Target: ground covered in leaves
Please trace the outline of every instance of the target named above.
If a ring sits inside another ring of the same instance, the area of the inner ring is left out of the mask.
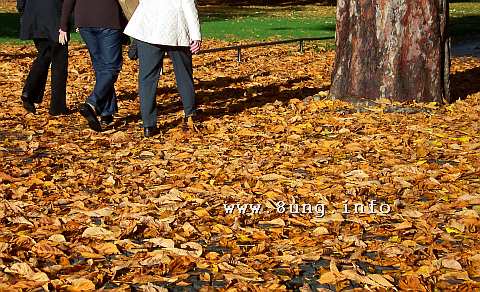
[[[1,46],[0,54],[0,290],[40,288],[75,291],[116,289],[122,291],[202,290],[329,291],[370,288],[380,290],[396,288],[413,291],[430,291],[435,288],[470,291],[480,288],[480,135],[479,59],[467,58],[453,60],[454,93],[463,100],[444,107],[433,104],[409,104],[410,111],[396,111],[404,107],[381,100],[376,106],[361,107],[325,99],[334,53],[310,43],[303,54],[291,45],[247,50],[240,65],[232,52],[202,55],[194,58],[199,105],[208,118],[198,133],[180,131],[182,108],[175,87],[171,64],[167,61],[158,92],[160,136],[144,140],[138,115],[137,64],[126,59],[117,87],[120,109],[113,126],[101,134],[90,131],[78,113],[56,118],[48,116],[48,98],[40,107],[37,115],[25,114],[19,99],[23,80],[34,55],[33,47]],[[71,110],[83,101],[92,88],[94,79],[85,47],[71,47],[68,101]],[[215,47],[223,44],[207,42],[205,47]]]

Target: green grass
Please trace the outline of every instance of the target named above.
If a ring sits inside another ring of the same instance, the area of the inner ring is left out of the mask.
[[[215,39],[229,41],[259,41],[306,37],[334,37],[335,29],[335,7],[309,6],[299,6],[292,8],[251,7],[201,7],[200,12],[204,39]],[[480,33],[480,3],[451,3],[451,17],[450,30],[454,38],[461,38],[473,33]],[[0,12],[0,43],[27,43],[18,40],[19,18],[18,14],[9,12]],[[74,32],[71,39],[76,42],[81,42],[81,37]]]
[[[207,19],[202,19],[202,31],[204,38],[231,41],[249,40],[253,41],[305,37],[334,37],[335,23],[334,17],[310,18],[287,18],[283,17],[279,18],[268,16],[255,16],[251,16],[228,19],[217,19],[213,20]],[[0,14],[0,43],[26,43],[17,39],[19,26],[18,15],[10,13],[6,14]],[[72,33],[72,41],[81,41],[80,36],[76,33]]]
[[[312,18],[285,18],[263,17],[243,17],[236,19],[220,20],[205,22],[202,25],[203,34],[206,38],[230,41],[248,40],[255,41],[308,37],[334,37],[335,31],[335,21],[334,17]]]

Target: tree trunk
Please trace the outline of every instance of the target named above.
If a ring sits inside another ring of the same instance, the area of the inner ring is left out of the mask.
[[[447,28],[449,12],[447,0],[338,0],[337,8],[336,55],[330,94],[332,98],[365,98],[370,99],[387,98],[399,101],[435,101],[441,103],[450,100],[449,91],[450,47]]]

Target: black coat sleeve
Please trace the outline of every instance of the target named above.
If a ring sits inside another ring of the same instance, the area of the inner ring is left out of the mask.
[[[23,14],[25,6],[25,4],[26,0],[17,0],[17,11],[21,14]]]

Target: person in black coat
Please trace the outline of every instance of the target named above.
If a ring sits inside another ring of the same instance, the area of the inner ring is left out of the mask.
[[[63,45],[59,43],[59,36],[60,20],[63,0],[17,0],[17,9],[21,15],[20,35],[20,39],[25,40],[33,40],[37,51],[37,56],[33,63],[27,78],[22,92],[21,99],[26,110],[32,113],[36,113],[36,109],[35,104],[40,104],[43,100],[49,69],[51,65],[51,100],[49,113],[53,116],[67,114],[66,97],[66,86],[68,71],[68,48],[67,44]]]

